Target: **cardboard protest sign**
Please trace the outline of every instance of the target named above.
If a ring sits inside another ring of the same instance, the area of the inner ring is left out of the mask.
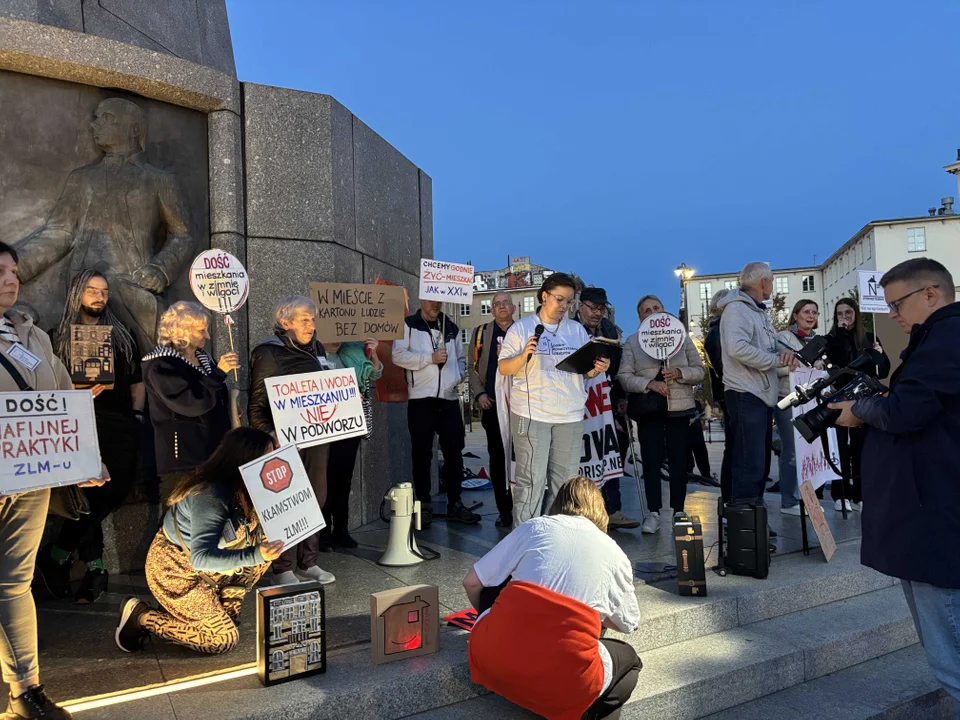
[[[836,550],[836,544],[824,515],[823,510],[815,493],[815,489],[809,480],[800,484],[800,495],[827,562],[829,562]]]
[[[71,379],[75,386],[101,384],[110,386],[114,383],[115,375],[112,334],[112,326],[75,324],[70,326],[70,370]]]
[[[370,337],[380,340],[390,340],[402,338],[404,334],[405,296],[404,288],[397,286],[371,285],[343,283],[311,283],[309,287],[310,296],[318,306],[316,338],[322,342],[362,341]]]
[[[438,587],[433,585],[419,585],[398,588],[375,593],[370,596],[371,642],[372,661],[376,664],[415,657],[436,652],[439,646],[439,611]]]
[[[0,393],[0,496],[36,489],[81,483],[101,476],[101,463],[92,394],[89,390]]]
[[[677,354],[681,349],[686,338],[686,331],[682,322],[674,316],[667,313],[657,313],[649,316],[641,323],[638,332],[639,347],[648,355],[661,361],[665,361]]]
[[[879,283],[884,273],[877,271],[868,271],[860,270],[858,274],[859,302],[861,312],[887,314],[890,310],[885,300],[884,292]]]
[[[797,474],[799,484],[809,480],[815,490],[829,481],[839,479],[828,463],[823,451],[822,442],[818,439],[809,444],[793,427]],[[791,374],[791,387],[808,384],[828,374],[824,371],[808,368],[800,368]],[[827,431],[828,446],[833,463],[839,466],[839,455],[835,428],[830,427]],[[792,408],[792,418],[816,407],[816,400],[811,401],[797,408]]]
[[[579,466],[579,474],[602,486],[606,481],[622,477],[623,473],[622,461],[616,437],[616,430],[609,393],[610,383],[606,373],[602,373],[596,377],[585,381],[588,395],[584,411],[582,447],[582,454]]]
[[[466,305],[472,304],[474,267],[469,265],[437,261],[430,259],[421,259],[420,284],[419,299]]]
[[[283,444],[294,444],[301,449],[351,437],[367,435],[367,427],[355,371],[349,368],[268,378],[265,382],[273,418],[279,442]]]
[[[202,253],[195,258],[191,266],[189,278],[191,289],[199,302],[206,308],[213,311],[226,314],[235,312],[243,306],[249,294],[249,278],[243,266],[238,259],[231,254],[219,249],[211,249]]]
[[[317,499],[297,449],[294,445],[287,445],[275,451],[241,467],[240,472],[268,540],[283,540],[285,550],[325,528],[325,522]]]
[[[257,665],[259,680],[266,686],[326,672],[325,593],[320,583],[308,581],[299,583],[257,589]]]

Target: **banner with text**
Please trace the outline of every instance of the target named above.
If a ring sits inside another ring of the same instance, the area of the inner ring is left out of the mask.
[[[268,540],[283,540],[285,550],[325,528],[325,522],[317,499],[298,451],[294,445],[287,445],[241,467],[240,472]]]
[[[422,258],[421,263],[419,299],[458,304],[468,305],[472,304],[473,292],[474,267],[470,265],[438,261]]]
[[[405,300],[404,288],[396,286],[373,285],[341,283],[310,283],[309,288],[310,296],[318,306],[316,337],[320,342],[336,342],[363,341],[370,337],[380,340],[391,340],[403,338],[404,332]]]
[[[367,427],[355,371],[350,368],[267,378],[265,382],[278,440],[282,445],[295,444],[300,449],[351,437],[367,435]]]
[[[859,302],[861,312],[887,314],[890,310],[885,298],[883,288],[880,287],[879,282],[884,273],[879,271],[869,271],[859,270],[858,275]]]
[[[246,301],[249,293],[249,278],[241,262],[233,255],[223,250],[213,249],[203,252],[195,258],[191,266],[189,278],[191,289],[199,302],[207,309],[224,314],[234,313],[242,307]]]
[[[830,467],[824,454],[820,438],[809,444],[794,427],[794,437],[797,475],[799,484],[809,481],[815,490],[826,483],[839,478]],[[801,368],[790,374],[791,387],[808,384],[828,375],[825,371],[808,368]],[[836,430],[832,427],[827,430],[828,445],[832,461],[839,467],[839,459]],[[816,406],[816,401],[812,399],[809,403],[792,409],[792,417],[796,417]]]
[[[42,488],[74,484],[101,476],[101,464],[92,393],[88,390],[0,393],[0,496]]]
[[[583,425],[582,454],[579,466],[579,474],[600,486],[609,480],[622,477],[623,473],[622,461],[617,442],[615,425],[610,398],[610,382],[605,372],[595,378],[587,379],[586,384],[588,396],[585,406]]]

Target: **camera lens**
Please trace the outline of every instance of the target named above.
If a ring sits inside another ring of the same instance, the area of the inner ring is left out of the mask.
[[[793,419],[793,423],[806,442],[811,443],[823,434],[828,428],[832,426],[841,414],[839,410],[831,409],[825,404],[817,406]]]

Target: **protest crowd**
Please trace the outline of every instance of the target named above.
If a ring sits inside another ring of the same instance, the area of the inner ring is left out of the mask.
[[[565,273],[548,274],[537,294],[537,310],[519,319],[509,293],[493,296],[491,322],[477,328],[468,343],[439,300],[420,297],[420,309],[406,317],[388,355],[406,381],[412,483],[424,530],[437,519],[474,526],[483,519],[462,502],[464,427],[459,388],[469,384],[486,438],[501,541],[472,567],[462,586],[479,614],[468,645],[472,679],[488,689],[547,718],[616,718],[640,679],[642,662],[630,644],[603,636],[603,628],[632,633],[641,622],[631,562],[616,541],[617,531],[635,528],[647,536],[686,518],[687,485],[693,466],[712,483],[700,420],[705,410],[724,419],[724,455],[718,483],[724,504],[763,507],[777,428],[780,513],[799,516],[801,499],[791,411],[776,408],[792,392],[791,375],[822,325],[818,304],[805,299],[791,309],[788,328],[777,333],[767,312],[775,281],[768,264],[753,262],[743,267],[737,288],[715,294],[702,352],[655,295],[640,295],[636,307],[639,330],[625,335],[613,320],[606,291]],[[200,302],[175,301],[158,318],[155,348],[143,348],[111,309],[110,274],[86,271],[73,278],[61,321],[49,334],[18,308],[17,250],[0,242],[0,394],[82,390],[91,396],[102,467],[72,484],[0,495],[0,650],[10,718],[68,718],[42,689],[34,592],[83,604],[97,603],[108,586],[102,523],[130,494],[144,465],[156,468],[147,494],[162,504],[162,518],[143,563],[154,605],[136,597],[123,602],[115,639],[121,651],[135,652],[150,636],[208,654],[228,653],[240,639],[236,622],[245,596],[264,576],[277,586],[311,580],[328,586],[337,579],[322,566],[325,551],[358,546],[348,528],[351,484],[359,448],[371,434],[377,382],[385,370],[377,338],[338,341],[318,334],[315,297],[287,296],[274,307],[274,329],[243,358],[233,351],[214,357],[208,350],[211,316]],[[955,303],[953,278],[940,263],[920,257],[892,268],[881,280],[893,316],[911,338],[887,393],[836,403],[840,476],[830,491],[836,512],[862,512],[863,563],[900,581],[932,669],[947,692],[960,702],[960,564],[951,541],[960,540],[960,499],[954,476],[960,461],[960,310]],[[241,470],[293,444],[305,473],[304,497],[316,498],[324,528],[292,539],[277,537]],[[356,400],[358,424],[329,441],[309,442],[283,421],[279,397],[330,371],[349,377],[328,395]],[[847,367],[857,361],[865,375],[883,381],[892,367],[876,337],[867,332],[855,298],[838,301],[816,369]],[[110,384],[78,381],[70,341],[79,326],[107,326],[112,363]],[[643,518],[624,514],[620,482],[635,451],[642,465]],[[431,477],[435,441],[442,455],[443,510],[434,506]],[[245,365],[250,372],[249,403],[240,413],[231,379]],[[40,547],[48,516],[57,518],[55,533]],[[85,567],[75,588],[70,575],[76,559]],[[949,537],[931,542],[932,527]],[[713,394],[700,393],[709,377]]]

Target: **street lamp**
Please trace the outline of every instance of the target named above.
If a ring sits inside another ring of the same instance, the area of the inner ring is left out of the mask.
[[[692,268],[688,267],[685,263],[681,262],[674,270],[674,274],[678,277],[681,291],[680,318],[687,325],[685,290],[685,282],[694,276],[696,271]]]

